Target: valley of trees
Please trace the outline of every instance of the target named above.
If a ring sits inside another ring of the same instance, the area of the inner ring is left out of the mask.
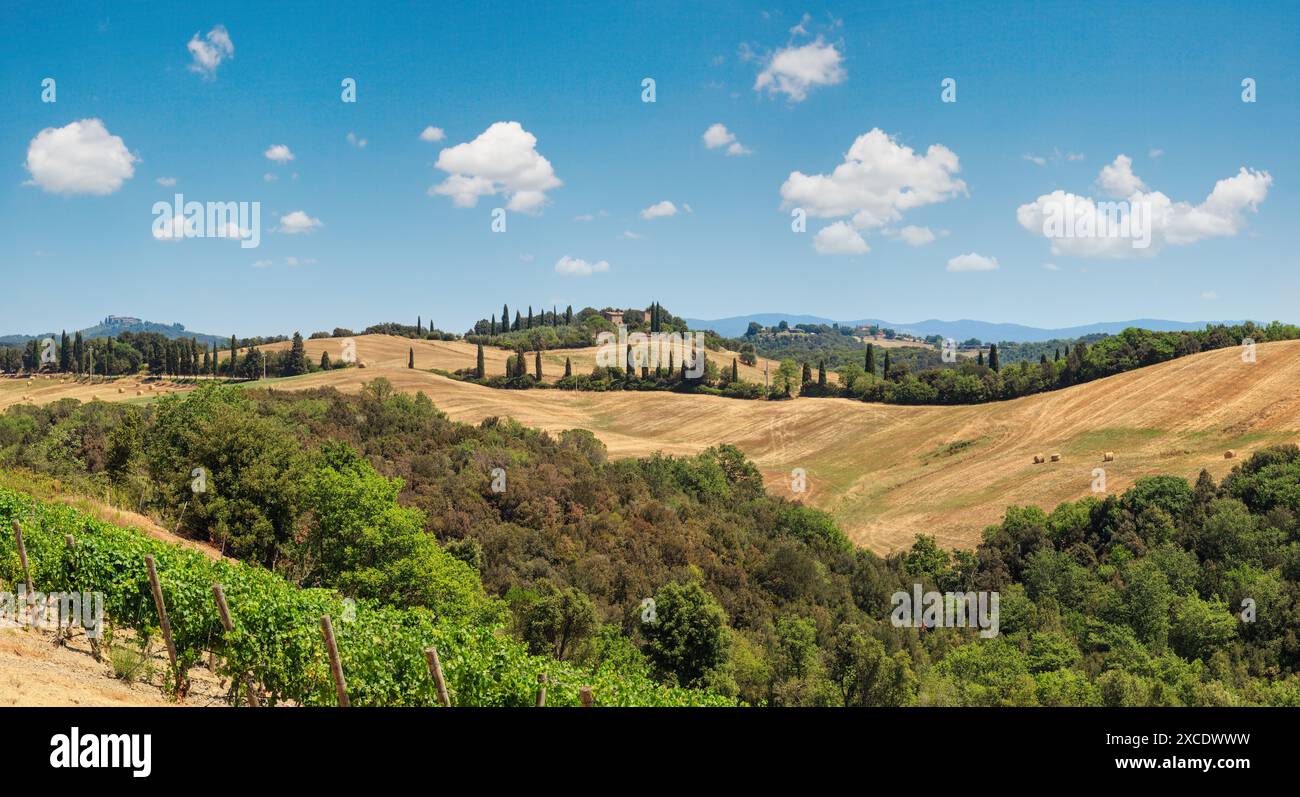
[[[352,397],[327,389],[290,393],[213,384],[143,406],[65,400],[45,406],[12,406],[0,418],[0,460],[14,480],[34,471],[142,511],[298,586],[331,588],[378,607],[411,608],[499,630],[529,651],[587,669],[613,667],[749,705],[1300,705],[1300,448],[1285,446],[1258,452],[1217,484],[1204,472],[1194,484],[1173,476],[1142,479],[1124,494],[1064,503],[1052,510],[1013,506],[974,551],[945,551],[923,536],[908,550],[885,559],[851,545],[827,514],[765,493],[758,470],[735,447],[719,446],[695,456],[609,461],[601,442],[584,430],[552,435],[494,418],[475,426],[451,422],[423,395],[401,395],[380,378]],[[997,590],[1001,596],[1000,636],[982,640],[975,629],[895,628],[889,621],[892,593],[918,585],[942,591]],[[207,469],[207,492],[191,491],[194,467]]]

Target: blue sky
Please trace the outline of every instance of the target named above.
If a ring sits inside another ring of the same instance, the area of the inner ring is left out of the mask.
[[[1137,317],[1298,320],[1296,130],[1300,128],[1300,14],[1285,4],[913,3],[507,3],[423,4],[222,3],[218,11],[184,5],[8,3],[0,14],[0,152],[0,260],[5,289],[0,334],[83,327],[116,312],[215,333],[269,334],[423,318],[456,332],[501,307],[663,304],[680,316],[713,317],[775,311],[847,318],[973,318],[1052,327]],[[1020,209],[1058,191],[1102,200],[1115,185],[1175,203],[1152,251],[1095,252],[1049,240],[1019,220]],[[261,240],[253,250],[226,239],[155,240],[153,206],[178,192],[188,200],[261,202]],[[862,136],[874,143],[841,180],[833,175]],[[809,211],[806,233],[791,230],[791,207]],[[666,200],[677,213],[647,220],[641,212]],[[941,103],[941,80],[957,80],[957,102]],[[357,103],[340,101],[345,77],[357,82]],[[492,232],[492,210],[507,207],[505,233]],[[56,80],[57,102],[42,102],[42,79]],[[575,260],[596,268],[587,275],[557,272]],[[1245,77],[1256,80],[1256,102],[1241,101]],[[641,101],[646,76],[655,79],[656,102]],[[449,178],[477,188],[455,201]],[[277,144],[294,157],[279,163],[266,155]],[[442,129],[441,141],[421,140],[427,126]],[[839,225],[819,248],[818,232]]]

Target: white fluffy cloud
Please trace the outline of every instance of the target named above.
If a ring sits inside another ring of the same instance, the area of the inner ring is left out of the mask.
[[[217,25],[209,31],[202,40],[197,31],[186,46],[194,60],[188,69],[209,78],[213,77],[217,69],[224,60],[233,57],[234,45],[225,26]]]
[[[672,201],[664,200],[643,209],[640,213],[641,218],[648,220],[663,217],[670,217],[678,214],[678,209]]]
[[[1204,201],[1197,205],[1184,201],[1175,202],[1161,192],[1148,189],[1143,180],[1132,172],[1132,159],[1121,154],[1100,171],[1097,185],[1114,200],[1098,200],[1057,189],[1017,208],[1017,220],[1027,230],[1052,240],[1051,254],[1096,258],[1154,257],[1165,245],[1187,245],[1209,237],[1235,235],[1245,227],[1245,211],[1254,212],[1267,196],[1272,180],[1270,173],[1241,167],[1236,175],[1219,180]],[[1049,222],[1067,217],[1075,234],[1063,235],[1051,230]],[[1146,240],[1146,247],[1133,244]]]
[[[177,179],[173,177],[156,177],[156,183],[165,187],[171,187],[177,184]]]
[[[934,232],[927,227],[923,227],[912,225],[907,225],[896,232],[897,236],[910,246],[919,247],[930,243],[937,239]]]
[[[708,128],[701,137],[707,149],[726,147],[726,155],[735,156],[752,154],[752,150],[740,143],[734,134],[727,129],[722,123],[715,123]]]
[[[947,263],[947,271],[954,272],[992,271],[1000,268],[996,257],[988,257],[973,253],[967,253],[951,258]]]
[[[283,144],[277,144],[269,147],[264,154],[266,158],[278,163],[285,163],[294,159],[295,157],[288,146]]]
[[[919,155],[877,128],[856,138],[841,164],[829,174],[808,175],[798,171],[792,172],[780,188],[784,208],[802,208],[809,216],[825,218],[847,217],[855,230],[872,230],[899,221],[905,211],[928,204],[939,203],[967,192],[965,183],[955,176],[960,170],[958,155],[940,144],[931,145],[924,155]],[[915,240],[919,235],[914,231],[906,234]]]
[[[870,247],[858,231],[845,221],[837,221],[821,229],[814,238],[814,248],[819,254],[828,255],[856,255],[865,254],[870,251]]]
[[[594,263],[590,263],[584,260],[565,255],[556,262],[554,269],[556,273],[567,276],[590,276],[595,273],[606,272],[610,269],[607,261],[602,260]]]
[[[754,90],[785,94],[791,102],[800,102],[806,99],[809,90],[818,86],[833,85],[842,82],[847,76],[841,64],[844,58],[834,44],[825,44],[820,37],[816,40],[801,46],[791,46],[778,50],[767,59],[753,86]]]
[[[288,234],[297,234],[310,232],[322,226],[322,222],[317,218],[311,217],[302,210],[296,210],[280,217],[279,231]]]
[[[444,129],[430,125],[425,128],[419,136],[420,140],[432,143],[442,141],[445,137]]]
[[[137,158],[128,151],[122,139],[109,133],[100,119],[92,118],[72,122],[62,128],[44,128],[29,143],[25,167],[31,175],[30,183],[50,193],[107,195],[119,189],[124,181],[132,177]]]
[[[538,213],[548,200],[545,192],[563,185],[562,181],[556,177],[550,162],[536,150],[537,139],[517,122],[495,122],[473,140],[441,150],[435,166],[449,174],[443,182],[429,189],[430,194],[450,196],[456,207],[476,207],[479,197],[502,194],[508,198],[507,210],[528,213]]]
[[[1103,167],[1097,179],[1097,183],[1110,195],[1117,198],[1127,198],[1133,194],[1146,188],[1145,183],[1132,172],[1132,159],[1122,154],[1116,157],[1114,162]]]

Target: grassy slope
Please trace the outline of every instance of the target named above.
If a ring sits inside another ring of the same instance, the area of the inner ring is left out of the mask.
[[[737,444],[763,469],[770,490],[788,490],[790,470],[803,467],[810,487],[803,499],[832,512],[852,539],[882,553],[909,544],[916,533],[935,534],[942,545],[974,547],[984,526],[999,519],[1007,504],[1030,503],[1047,507],[1088,494],[1103,451],[1115,451],[1117,460],[1105,464],[1108,492],[1119,493],[1141,476],[1164,473],[1194,476],[1203,466],[1220,478],[1234,463],[1223,458],[1224,449],[1235,448],[1239,456],[1264,445],[1294,440],[1300,430],[1300,341],[1261,344],[1256,364],[1242,364],[1236,348],[1203,353],[1072,388],[1006,402],[962,407],[905,407],[832,399],[760,402],[666,393],[588,393],[493,390],[406,368],[408,347],[415,347],[417,368],[457,368],[473,364],[474,346],[378,336],[358,336],[358,354],[369,366],[264,383],[285,390],[330,385],[350,393],[375,376],[385,376],[401,391],[421,390],[454,419],[475,422],[489,416],[513,416],[527,425],[555,431],[578,427],[590,429],[608,445],[612,456],[638,456],[657,451],[692,453],[722,441]],[[38,402],[75,394],[75,384],[52,381],[36,393]],[[19,380],[0,380],[0,408],[17,400],[18,391],[30,392]],[[338,340],[319,340],[306,344],[314,360],[325,347],[336,357]],[[570,353],[576,371],[588,369],[593,348]],[[120,394],[109,386],[92,392],[105,400],[134,399],[133,390]],[[1062,453],[1062,462],[1033,466],[1033,454]],[[553,374],[562,373],[563,353],[551,353],[560,361]]]

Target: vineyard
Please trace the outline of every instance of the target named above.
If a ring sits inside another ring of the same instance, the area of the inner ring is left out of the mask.
[[[167,624],[175,656],[175,683],[183,685],[188,670],[212,653],[218,673],[229,680],[231,705],[255,702],[264,705],[332,706],[343,702],[358,706],[535,706],[540,675],[546,678],[546,705],[649,706],[726,705],[729,701],[710,692],[661,686],[637,668],[604,664],[590,670],[528,652],[523,644],[507,637],[502,627],[446,618],[424,608],[400,608],[350,601],[331,589],[299,588],[263,568],[230,561],[214,561],[200,553],[146,537],[136,530],[113,526],[68,506],[40,502],[21,492],[0,487],[0,586],[29,581],[37,592],[103,593],[105,624],[155,639]],[[339,700],[321,620],[329,617],[347,693]],[[425,651],[437,649],[449,699],[441,702]],[[166,614],[160,616],[151,586],[147,556],[154,565]],[[219,584],[229,609],[230,630],[226,630],[213,587]],[[20,556],[18,535],[6,532],[17,523],[26,557]]]

